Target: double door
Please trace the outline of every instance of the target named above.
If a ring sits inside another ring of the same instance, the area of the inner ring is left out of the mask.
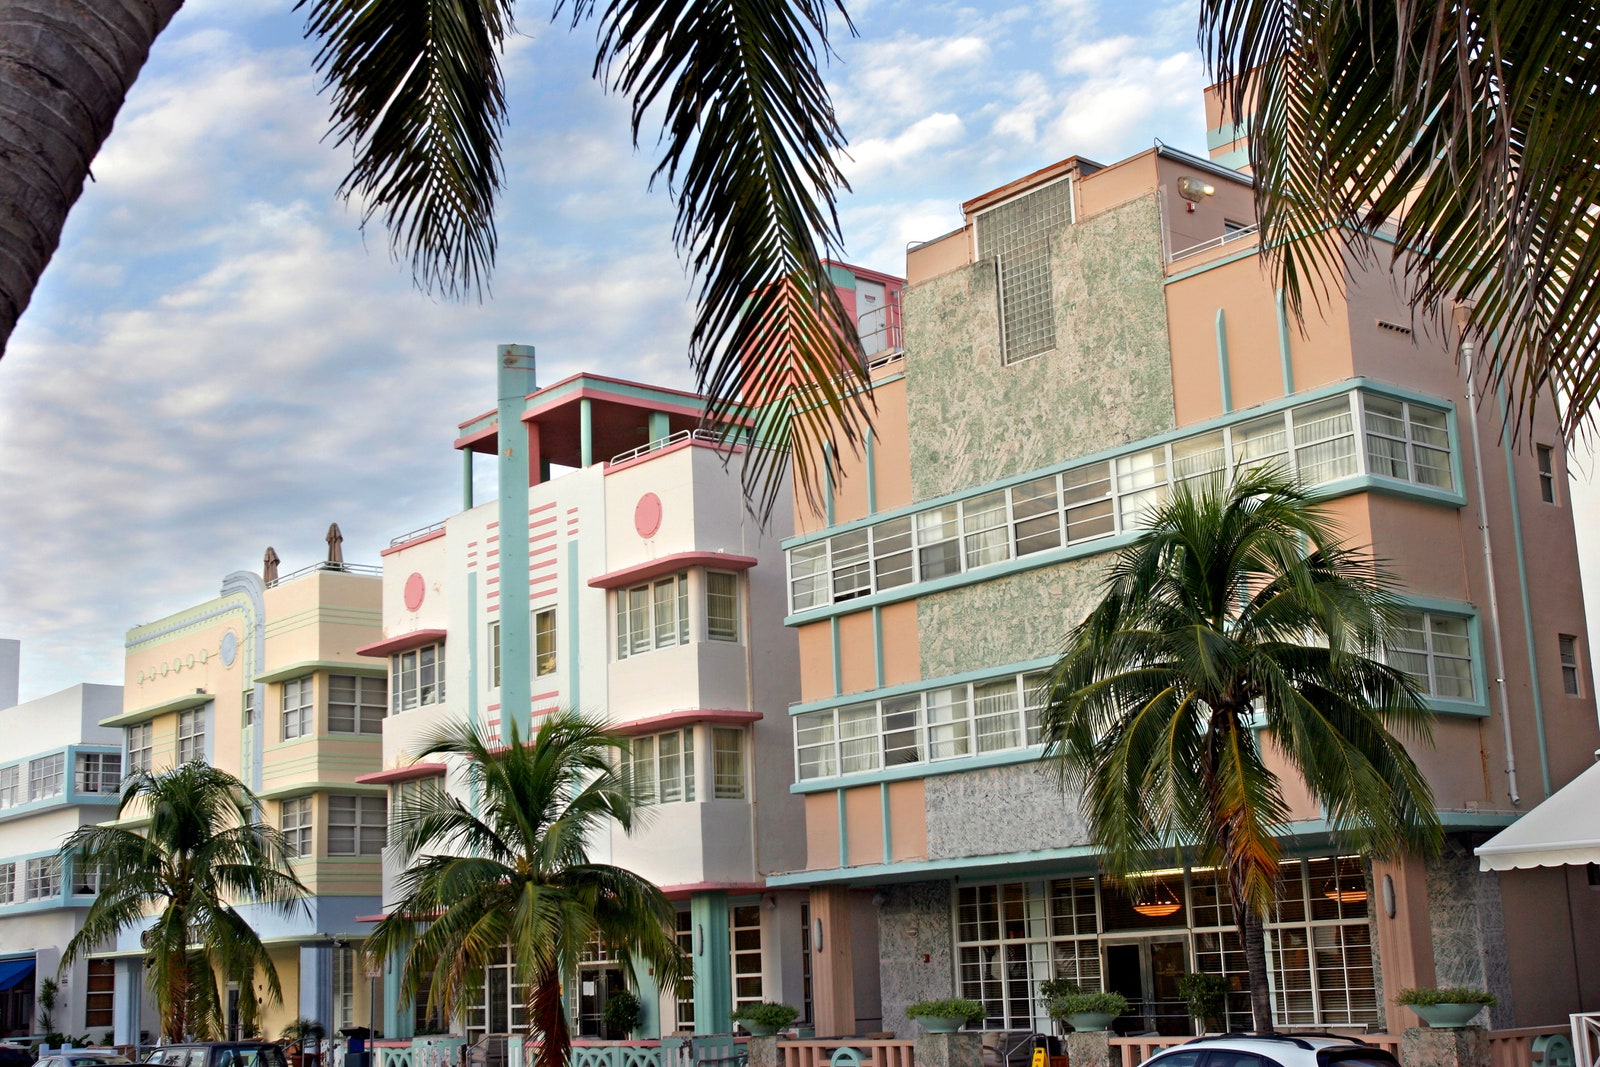
[[[626,1034],[608,1032],[603,1017],[606,1004],[612,994],[626,988],[621,968],[614,964],[580,964],[578,974],[577,1036],[586,1038],[623,1039]]]
[[[1125,997],[1129,1005],[1127,1014],[1116,1021],[1115,1027],[1119,1032],[1134,1033],[1153,1031],[1164,1036],[1187,1036],[1195,1031],[1178,983],[1188,973],[1189,943],[1184,935],[1157,935],[1136,937],[1102,938],[1104,987]]]

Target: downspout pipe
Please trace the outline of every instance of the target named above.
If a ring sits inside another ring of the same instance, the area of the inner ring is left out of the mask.
[[[1459,355],[1465,381],[1466,415],[1472,442],[1478,522],[1485,567],[1491,635],[1495,650],[1496,686],[1502,720],[1508,794],[1512,806],[1520,805],[1510,713],[1505,674],[1505,656],[1485,486],[1481,437],[1478,420],[1479,397],[1475,380],[1476,343],[1467,335],[1465,328],[1466,306],[1457,307],[1457,324],[1460,329]]]

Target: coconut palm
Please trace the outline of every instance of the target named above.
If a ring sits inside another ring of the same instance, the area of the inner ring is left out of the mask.
[[[1282,287],[1298,309],[1305,288],[1318,297],[1343,279],[1348,257],[1367,264],[1381,256],[1406,276],[1412,307],[1441,319],[1455,300],[1474,300],[1466,331],[1480,343],[1497,336],[1499,360],[1486,360],[1479,373],[1506,381],[1525,414],[1542,397],[1561,396],[1569,434],[1600,399],[1600,253],[1593,207],[1599,201],[1600,99],[1591,45],[1600,31],[1600,8],[1571,0],[1376,3],[1362,0],[1201,0],[1201,46],[1217,81],[1228,84],[1233,113],[1248,130],[1263,248]],[[1391,240],[1375,243],[1364,236],[1387,219],[1396,226]]]
[[[854,443],[867,416],[859,343],[822,262],[839,247],[836,195],[847,186],[835,158],[845,143],[818,67],[828,53],[829,9],[850,24],[837,0],[553,0],[554,15],[598,27],[594,77],[631,100],[636,145],[649,118],[660,117],[658,177],[676,200],[675,242],[698,279],[699,306],[688,351],[713,424],[749,403],[761,406],[768,447],[744,452],[747,485],[771,498],[781,487],[785,446]],[[455,296],[482,295],[496,252],[495,208],[504,180],[500,141],[507,115],[500,56],[514,29],[515,0],[297,0],[320,50],[315,61],[331,100],[333,136],[353,151],[353,165],[338,192],[388,228],[393,254],[409,262],[419,287]],[[156,37],[181,7],[182,0],[0,0],[0,235],[0,354],[59,240],[64,221]],[[839,448],[795,447],[797,479],[815,486],[815,456],[838,456]]]
[[[1282,833],[1290,813],[1276,764],[1304,780],[1341,844],[1380,856],[1436,847],[1441,834],[1428,785],[1398,736],[1429,740],[1429,715],[1410,676],[1382,661],[1392,610],[1388,580],[1370,558],[1344,545],[1325,511],[1279,472],[1257,471],[1240,474],[1230,487],[1181,488],[1147,517],[1148,529],[1112,559],[1100,601],[1074,630],[1050,677],[1051,696],[1042,714],[1045,740],[1068,782],[1082,785],[1085,810],[1108,871],[1122,878],[1182,850],[1195,862],[1224,868],[1247,963],[1256,1028],[1272,1032],[1262,920],[1273,903]]]
[[[526,744],[514,723],[505,739],[463,724],[446,727],[426,741],[422,757],[441,755],[468,759],[479,790],[475,811],[438,787],[426,789],[394,811],[395,838],[407,867],[398,884],[399,901],[376,927],[366,947],[375,960],[405,953],[402,997],[415,997],[427,982],[431,1007],[452,1015],[483,987],[486,966],[504,961],[508,946],[517,982],[527,990],[526,1015],[540,1041],[539,1067],[564,1067],[570,1050],[570,1034],[562,1004],[562,983],[574,974],[582,953],[598,942],[631,974],[635,959],[647,963],[661,982],[675,983],[683,974],[682,956],[670,931],[675,911],[658,887],[630,870],[589,860],[589,848],[612,822],[627,831],[639,827],[642,796],[616,759],[626,740],[573,712],[547,715]]]
[[[142,936],[146,971],[168,1040],[219,1037],[225,1020],[217,977],[239,984],[241,1021],[250,1028],[259,1013],[258,981],[272,1002],[281,999],[281,982],[267,950],[237,904],[246,902],[285,914],[294,911],[307,890],[287,868],[287,852],[279,830],[256,821],[257,799],[236,777],[198,760],[161,772],[135,771],[124,780],[116,816],[137,820],[141,830],[113,824],[82,827],[71,834],[58,852],[63,867],[98,872],[99,893],[63,954],[63,965],[113,940],[124,930],[149,924]]]

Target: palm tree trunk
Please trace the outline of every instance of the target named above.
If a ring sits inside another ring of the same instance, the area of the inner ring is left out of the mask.
[[[67,214],[82,192],[84,180],[156,38],[182,5],[183,0],[0,0],[0,356],[58,243]]]
[[[180,1042],[186,1040],[187,1018],[187,1009],[189,997],[187,960],[184,953],[169,953],[167,959],[169,974],[167,985],[167,1001],[163,1028],[169,1040]]]
[[[535,1067],[566,1067],[571,1047],[571,1038],[565,1017],[561,994],[561,976],[553,970],[541,974],[535,984],[530,1005],[530,1021],[539,1034],[541,1043]]]
[[[1265,946],[1264,927],[1261,917],[1245,900],[1241,878],[1236,878],[1230,873],[1232,900],[1234,915],[1244,953],[1250,989],[1252,1010],[1256,1034],[1272,1034],[1274,1030]]]

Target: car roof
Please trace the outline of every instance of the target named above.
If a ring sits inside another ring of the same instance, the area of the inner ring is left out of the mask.
[[[1205,1036],[1162,1051],[1162,1056],[1178,1051],[1217,1048],[1245,1051],[1269,1056],[1282,1054],[1287,1046],[1304,1051],[1320,1051],[1331,1048],[1345,1048],[1370,1051],[1378,1048],[1355,1037],[1306,1034],[1277,1034],[1269,1036],[1249,1034]]]

